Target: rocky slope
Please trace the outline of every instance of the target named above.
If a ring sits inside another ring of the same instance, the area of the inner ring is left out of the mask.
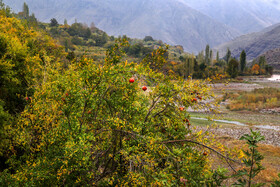
[[[273,49],[266,52],[260,55],[257,59],[258,62],[258,60],[261,56],[265,56],[267,63],[272,66],[276,69],[280,70],[280,48],[275,48],[277,49]]]
[[[280,9],[276,8],[280,6],[279,1],[274,0],[181,0],[183,1],[193,8],[207,15],[212,18],[230,26],[231,27],[236,29],[243,33],[247,33],[259,31],[264,28],[280,22]]]
[[[279,24],[272,26],[263,30],[263,31],[257,33],[253,33],[241,36],[237,38],[232,41],[228,42],[217,47],[214,49],[220,51],[221,56],[225,55],[228,47],[231,51],[233,57],[239,58],[239,56],[242,50],[245,50],[247,54],[247,58],[248,60],[252,60],[262,54],[269,50],[280,48],[280,24]]]

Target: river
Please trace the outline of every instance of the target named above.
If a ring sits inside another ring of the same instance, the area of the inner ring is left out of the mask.
[[[272,75],[271,77],[266,80],[273,81],[280,82],[280,75]]]
[[[231,124],[237,125],[239,126],[243,126],[250,127],[249,125],[247,125],[243,123],[241,123],[237,121],[221,120],[213,119],[213,121],[222,123]],[[278,126],[261,125],[260,125],[254,125],[254,126],[250,126],[252,127],[258,128],[271,130],[275,130],[280,131],[280,127]],[[203,120],[207,121],[206,120],[208,121],[209,120],[205,118],[191,117],[191,119]]]

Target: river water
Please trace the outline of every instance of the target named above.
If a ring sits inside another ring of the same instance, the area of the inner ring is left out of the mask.
[[[213,121],[222,123],[238,125],[238,126],[251,127],[251,126],[248,125],[237,121],[221,120],[213,119]],[[254,125],[253,127],[263,129],[275,130],[280,131],[280,126],[261,125]],[[280,84],[280,75],[276,74],[277,75],[273,75],[269,78],[262,79],[262,81],[264,81],[279,82]],[[207,121],[209,119],[204,118],[192,117],[192,119],[203,120]]]
[[[240,126],[250,127],[250,126],[243,123],[241,123],[237,121],[221,120],[212,119],[214,120],[213,121],[222,123],[231,124],[237,125]],[[280,127],[278,126],[261,125],[255,125],[252,127],[263,129],[276,130],[280,131]],[[191,119],[194,119],[207,121],[209,120],[205,118],[191,117]]]
[[[280,82],[280,75],[272,75],[271,77],[267,79],[267,80],[275,82],[276,80],[276,82]]]

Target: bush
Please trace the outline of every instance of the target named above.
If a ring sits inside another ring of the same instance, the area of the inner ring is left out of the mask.
[[[46,66],[45,81],[36,90],[34,95],[21,115],[16,131],[15,142],[12,147],[17,147],[24,150],[23,154],[18,152],[9,161],[12,170],[6,170],[5,178],[0,179],[8,185],[33,185],[38,186],[59,185],[139,185],[143,186],[156,185],[181,185],[182,181],[190,185],[196,185],[210,181],[212,174],[207,157],[197,145],[206,145],[211,142],[200,133],[193,133],[191,129],[186,127],[187,112],[178,106],[200,108],[199,104],[193,100],[196,94],[203,95],[203,99],[210,98],[208,85],[198,81],[186,81],[178,79],[172,81],[175,77],[152,71],[147,65],[131,63],[121,60],[122,53],[121,46],[116,44],[112,49],[107,52],[107,57],[103,66],[95,64],[90,59],[82,58],[80,62],[70,65],[67,70],[61,73],[60,68],[55,65]],[[144,92],[141,88],[143,84],[148,86],[148,92]],[[193,136],[192,140],[186,140],[186,135]],[[159,51],[153,53],[160,55]],[[134,82],[128,80],[133,78]]]

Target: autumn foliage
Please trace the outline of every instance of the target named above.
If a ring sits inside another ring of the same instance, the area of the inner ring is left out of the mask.
[[[151,62],[138,64],[122,60],[123,52],[122,47],[127,44],[125,40],[121,41],[111,48],[108,52],[104,63],[95,63],[92,59],[82,58],[77,62],[69,63],[65,66],[63,53],[59,52],[60,47],[55,45],[48,37],[37,31],[26,29],[17,19],[1,17],[2,27],[2,38],[10,47],[2,58],[1,64],[5,65],[7,74],[14,71],[15,65],[20,65],[29,84],[25,86],[26,90],[34,90],[28,94],[17,95],[22,99],[24,108],[19,117],[14,119],[14,125],[7,123],[0,133],[4,132],[7,144],[1,147],[1,152],[7,157],[5,170],[1,174],[1,184],[16,185],[83,185],[181,185],[182,178],[190,184],[206,182],[211,179],[211,172],[207,157],[203,153],[203,147],[191,142],[176,143],[176,140],[183,140],[187,137],[195,142],[207,145],[211,142],[204,135],[198,134],[187,128],[185,120],[190,115],[185,111],[180,111],[178,106],[191,107],[197,108],[201,107],[198,102],[192,102],[194,96],[193,91],[199,92],[206,99],[210,97],[209,93],[210,89],[207,85],[200,81],[185,81],[172,75],[166,75],[152,70],[149,66],[155,67],[158,59],[162,65],[164,61],[163,54],[164,50],[160,49],[152,53],[150,57]],[[20,59],[17,64],[6,59],[13,46],[17,53]],[[21,76],[9,74],[15,77],[13,84],[23,84],[19,81]],[[142,90],[143,84],[150,88],[148,93]],[[133,81],[128,81],[133,77]]]
[[[129,62],[123,59],[124,49],[129,43],[124,38],[119,40],[108,50],[104,61],[98,62],[83,56],[77,61],[67,62],[63,49],[59,46],[47,35],[35,29],[26,27],[22,22],[14,18],[0,16],[0,44],[5,47],[0,52],[1,81],[0,119],[2,123],[0,134],[4,141],[0,145],[0,158],[5,164],[1,165],[0,185],[17,186],[154,186],[186,186],[217,185],[221,183],[221,177],[225,172],[212,170],[209,155],[211,150],[224,158],[233,160],[222,154],[227,152],[222,145],[217,144],[208,132],[195,131],[191,124],[191,118],[186,108],[213,110],[211,105],[202,102],[214,97],[206,81],[184,79],[169,72],[165,74],[160,71],[166,63],[166,57],[167,47],[161,47],[155,50],[140,63]],[[8,98],[12,97],[18,100],[9,99]]]

